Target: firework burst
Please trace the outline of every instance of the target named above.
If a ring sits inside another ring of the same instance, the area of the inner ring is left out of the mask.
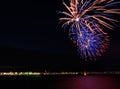
[[[101,31],[97,30],[96,30],[93,34],[87,27],[84,26],[86,25],[80,24],[80,35],[78,31],[79,31],[78,29],[76,32],[76,26],[74,25],[73,24],[69,31],[69,37],[78,48],[78,51],[81,56],[82,59],[95,59],[96,56],[101,56],[105,51],[109,45],[109,37],[106,32],[106,34],[101,33]],[[95,28],[97,29],[97,27]]]
[[[104,53],[107,48],[109,44],[109,40],[107,34],[103,28],[113,29],[113,25],[109,24],[109,22],[115,23],[113,22],[118,22],[117,20],[110,17],[110,15],[116,14],[120,14],[120,9],[115,8],[111,8],[111,6],[115,6],[119,4],[120,4],[120,2],[116,2],[113,0],[94,0],[96,1],[88,0],[70,0],[70,2],[68,6],[63,0],[63,5],[66,7],[67,11],[60,11],[58,12],[65,15],[65,17],[63,17],[59,18],[60,21],[64,21],[63,25],[62,23],[62,27],[70,26],[69,27],[69,37],[78,48],[78,51],[82,58],[85,59],[89,59],[87,58],[94,59],[95,59],[96,56],[100,56]]]

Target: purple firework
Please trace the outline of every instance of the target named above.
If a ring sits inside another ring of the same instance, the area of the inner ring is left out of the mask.
[[[88,0],[70,0],[70,4],[68,6],[64,1],[63,4],[66,8],[69,11],[60,11],[58,12],[65,15],[65,17],[63,17],[59,18],[60,21],[64,21],[63,25],[61,26],[64,27],[69,26],[69,37],[76,45],[78,49],[79,54],[80,54],[83,59],[89,59],[87,58],[94,59],[98,56],[101,56],[105,51],[109,44],[109,40],[107,34],[103,28],[113,29],[113,27],[112,25],[108,23],[108,21],[113,23],[116,22],[117,22],[117,20],[110,17],[111,14],[120,14],[120,9],[114,8],[116,9],[112,8],[112,9],[109,7],[114,6],[115,6],[119,4],[119,2],[114,2],[114,0],[94,0],[96,1]]]
[[[101,56],[105,51],[109,45],[109,35],[108,37],[106,32],[106,34],[101,33],[99,30],[97,30],[93,33],[86,27],[84,25],[80,24],[80,28],[81,30],[79,35],[79,31],[78,33],[79,30],[76,30],[76,26],[74,25],[72,25],[69,31],[69,37],[77,47],[78,49],[79,54],[80,54],[82,59],[95,59],[96,56]],[[98,28],[96,27],[95,27],[96,29]]]

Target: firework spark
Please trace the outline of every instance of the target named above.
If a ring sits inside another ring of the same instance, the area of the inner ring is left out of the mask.
[[[118,22],[117,20],[110,17],[110,15],[115,14],[120,14],[120,9],[111,8],[112,5],[112,8],[115,4],[115,6],[119,4],[120,4],[120,2],[116,2],[113,0],[96,0],[94,1],[90,0],[70,0],[70,4],[68,6],[63,0],[63,5],[66,7],[67,11],[60,11],[58,12],[65,15],[65,17],[63,17],[59,18],[60,21],[64,21],[63,25],[62,23],[62,27],[70,26],[69,27],[69,36],[71,40],[75,43],[78,48],[78,51],[83,59],[85,59],[89,58],[93,59],[97,56],[101,56],[105,51],[109,44],[108,45],[109,41],[107,34],[103,28],[113,29],[114,25],[113,27],[109,22],[115,23],[113,22]]]
[[[81,25],[80,28],[80,29],[81,34],[80,35],[78,31],[80,30],[77,30],[76,32],[76,28],[77,29],[75,25],[72,25],[72,26],[69,31],[69,38],[73,41],[76,46],[77,44],[78,50],[78,51],[80,54],[82,59],[86,59],[90,58],[91,59],[95,59],[96,56],[101,56],[105,51],[108,47],[109,45],[109,35],[108,37],[106,32],[106,34],[101,33],[99,30],[97,30],[93,33],[86,27],[84,26],[86,25],[81,24],[79,25]],[[96,27],[95,27],[96,29],[98,28]]]

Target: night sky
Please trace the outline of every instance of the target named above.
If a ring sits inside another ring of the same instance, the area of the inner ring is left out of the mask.
[[[1,51],[0,58],[1,62],[0,63],[0,69],[4,71],[9,70],[31,71],[44,71],[45,69],[48,71],[81,71],[85,70],[96,71],[116,71],[120,70],[120,28],[116,27],[115,30],[109,32],[111,43],[109,48],[105,54],[101,57],[96,60],[98,61],[92,61],[84,62],[86,61],[80,59],[76,50],[76,49],[68,37],[67,31],[64,31],[58,23],[58,18],[61,16],[56,13],[57,10],[64,10],[63,6],[62,5],[62,0],[36,0],[38,1],[33,0],[25,1],[18,0],[16,1],[10,1],[6,2],[6,1],[1,2],[0,21],[0,53]]]

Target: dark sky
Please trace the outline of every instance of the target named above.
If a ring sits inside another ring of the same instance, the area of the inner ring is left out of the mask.
[[[19,0],[15,1],[7,1],[9,2],[4,1],[2,2],[0,16],[0,49],[1,55],[0,53],[1,60],[0,64],[1,66],[0,68],[4,70],[7,68],[9,69],[28,70],[35,70],[39,71],[46,69],[50,71],[79,71],[83,70],[87,67],[87,70],[99,71],[110,70],[120,70],[120,38],[119,40],[120,34],[120,28],[109,32],[110,37],[111,41],[111,44],[108,50],[103,57],[97,58],[99,59],[95,62],[86,62],[80,59],[78,55],[77,54],[76,50],[72,43],[68,38],[67,32],[66,32],[59,26],[58,21],[59,15],[57,15],[56,10],[64,10],[62,4],[61,0],[42,0],[24,1]]]

